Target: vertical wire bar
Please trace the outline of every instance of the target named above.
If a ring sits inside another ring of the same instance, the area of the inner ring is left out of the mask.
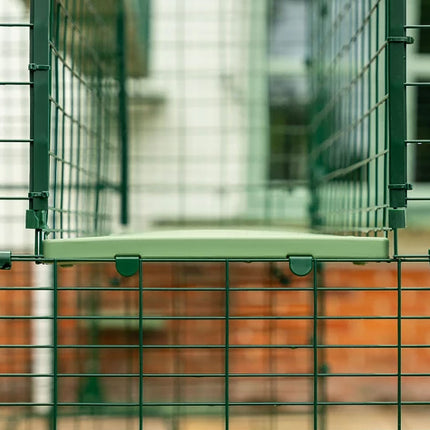
[[[354,100],[354,111],[360,119],[360,107],[359,86],[361,79],[357,79],[359,68],[359,41],[361,36],[358,31],[360,25],[359,18],[358,2],[354,2],[354,23],[352,27],[352,34],[357,36],[351,38],[353,42],[353,47],[352,78],[355,79],[354,86],[354,92],[353,96]],[[359,196],[360,188],[358,184],[358,176],[359,172],[356,170],[352,172],[352,180],[350,181],[351,189],[351,193],[353,197],[350,207],[352,214],[348,229],[353,230],[354,226],[358,225],[358,221],[359,215],[355,209],[359,206]],[[352,132],[353,144],[353,153],[355,157],[358,152],[358,148],[359,134],[358,135],[359,126],[354,123]],[[351,160],[350,158],[347,165],[351,165]]]
[[[52,413],[51,430],[57,430],[58,402],[58,267],[56,259],[53,264],[53,308],[52,331],[52,346],[53,350],[52,359],[53,378],[52,387]]]
[[[374,221],[376,227],[379,226],[378,222],[379,214],[378,214],[380,202],[379,195],[379,158],[375,162],[375,208],[376,208],[375,212]],[[375,73],[374,77],[375,83],[375,104],[377,104],[379,99],[379,54],[375,59]],[[378,154],[379,152],[379,107],[377,107],[375,111],[375,153]],[[375,35],[375,51],[379,50],[379,23],[380,15],[379,2],[376,6],[375,17],[376,22]]]
[[[225,410],[225,430],[229,430],[229,410],[230,406],[229,387],[229,316],[230,312],[229,293],[230,285],[229,266],[230,264],[228,259],[225,262],[225,342],[224,367],[225,365],[224,374],[225,390],[224,394]]]
[[[315,259],[313,262],[313,336],[312,340],[313,344],[313,430],[318,430],[318,339],[319,341],[318,332],[318,284],[317,267],[317,263]]]
[[[366,63],[369,64],[369,68],[367,72],[367,99],[368,97],[366,110],[370,112],[371,106],[371,93],[372,87],[371,74],[372,66],[370,62],[372,54],[372,19],[375,17],[370,15],[367,25],[368,32],[367,41],[368,52],[367,53]],[[371,166],[371,162],[366,163],[366,190],[367,196],[366,203],[366,207],[370,209],[371,201],[371,185],[370,176]],[[372,115],[369,115],[367,120],[368,124],[367,129],[367,145],[366,158],[369,159],[372,153],[371,149],[372,141],[372,130],[371,123]],[[370,221],[371,213],[369,209],[366,214],[366,222],[365,224],[368,232],[370,229]],[[367,5],[367,13],[369,14],[372,6],[371,4],[371,0],[368,0]],[[375,159],[375,164],[377,161]],[[371,14],[374,15],[374,12]]]
[[[139,430],[143,430],[143,371],[144,373],[143,364],[143,302],[143,265],[141,261],[139,264]]]
[[[324,404],[320,406],[320,421],[319,419],[320,430],[326,430],[327,426],[327,383],[327,379],[325,375],[329,373],[329,369],[327,363],[327,349],[323,347],[319,352],[320,361],[318,364],[318,369],[321,375],[321,380],[318,387],[321,399]],[[321,290],[318,294],[317,300],[319,315],[324,317],[326,314],[326,299],[327,291]],[[317,284],[324,288],[326,286],[324,282],[324,270],[323,263],[315,262],[315,276],[318,277]],[[326,334],[327,321],[322,319],[318,328],[318,345],[324,345]]]
[[[123,225],[128,224],[128,193],[129,187],[128,164],[128,156],[129,152],[128,143],[128,116],[127,107],[128,99],[126,86],[127,70],[126,57],[127,59],[126,33],[127,23],[124,8],[124,0],[120,0],[118,10],[117,35],[118,57],[119,68],[118,72],[119,78],[119,129],[121,149],[121,180],[120,184],[121,196],[121,207],[120,220]]]
[[[360,86],[360,117],[361,121],[359,133],[359,140],[357,153],[360,160],[364,157],[365,131],[366,121],[369,127],[369,118],[365,119],[365,81],[366,73],[363,73],[365,61],[365,52],[366,30],[365,17],[366,13],[364,3],[363,1],[361,4],[361,11],[360,24],[362,27],[358,36],[358,40],[360,40],[360,61],[358,71],[362,74],[359,80]],[[357,170],[358,189],[359,199],[356,209],[359,209],[358,214],[358,223],[354,226],[363,226],[363,214],[362,210],[364,201],[364,188],[363,183],[366,179],[363,174],[368,164],[368,160],[366,163],[366,167],[362,167]]]
[[[384,199],[383,201],[385,205],[388,201],[388,185],[386,182],[388,177],[389,167],[389,156],[387,152],[384,156]],[[385,68],[384,72],[385,76],[384,94],[389,94],[389,82],[388,75],[389,71],[388,60],[388,48],[386,48]],[[385,40],[387,40],[389,34],[388,25],[388,2],[389,0],[385,1],[385,10],[384,25],[385,23],[384,34]],[[384,133],[384,151],[388,151],[389,147],[389,133],[387,128]],[[389,122],[389,109],[390,105],[388,101],[385,110],[385,115],[384,122],[386,129]],[[386,227],[388,223],[388,216],[387,209],[384,209],[383,216],[383,226]]]
[[[62,54],[63,58],[61,61],[62,70],[61,75],[62,82],[61,83],[62,102],[61,123],[61,157],[60,202],[60,208],[63,209],[65,206],[64,202],[65,200],[65,186],[66,138],[66,108],[68,99],[66,91],[66,63],[68,55],[67,45],[68,31],[68,12],[61,3],[58,9],[58,20],[62,19],[62,21],[59,25],[64,25],[61,32],[62,36],[62,47],[59,42],[59,48],[62,49]],[[60,236],[62,239],[65,231],[64,226],[67,215],[61,209],[60,214],[60,226],[61,232]],[[63,18],[60,17],[63,13]]]
[[[402,264],[401,260],[397,260],[397,288],[398,286],[397,295],[397,359],[398,363],[397,372],[397,426],[398,430],[401,430],[402,426],[402,359]]]
[[[53,129],[52,131],[54,139],[52,143],[52,152],[58,155],[59,128],[58,130],[59,120],[59,59],[58,55],[53,53],[51,49],[51,57],[54,56],[54,60],[50,62],[54,64],[53,83],[54,102],[55,100],[53,119]],[[59,12],[60,5],[57,4],[51,14],[51,38],[51,42],[58,50],[60,25],[59,20]],[[52,204],[53,208],[57,208],[58,186],[57,188],[58,180],[58,165],[59,163],[57,159],[52,160],[54,166],[52,174],[53,174],[52,183],[53,184],[52,191]],[[57,226],[57,214],[54,209],[52,219],[52,228],[54,232],[53,238],[55,238]]]
[[[40,247],[41,232],[46,226],[48,206],[49,174],[49,147],[50,125],[50,50],[49,46],[50,34],[50,0],[31,1],[30,4],[30,54],[30,82],[34,82],[30,89],[30,171],[29,192],[40,194],[36,196],[31,196],[29,200],[29,210],[33,212],[38,221],[38,225],[35,234],[35,253],[39,255]],[[35,228],[34,225],[28,227]]]
[[[74,147],[75,133],[74,134],[75,122],[75,92],[74,94],[75,80],[74,76],[76,59],[75,52],[75,29],[73,25],[73,21],[75,14],[75,0],[69,2],[74,5],[70,5],[68,14],[71,14],[70,31],[70,67],[69,73],[70,79],[70,112],[69,125],[70,129],[69,156],[69,160],[71,164],[69,167],[68,190],[67,188],[68,206],[69,209],[67,222],[68,230],[71,231],[77,229],[72,224],[73,207],[71,203],[72,202],[73,180],[73,176],[74,170],[73,165],[78,166],[78,165],[74,159],[74,155],[77,151]]]

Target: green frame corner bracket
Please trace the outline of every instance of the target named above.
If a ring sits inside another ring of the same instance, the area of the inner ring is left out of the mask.
[[[140,256],[115,256],[115,264],[117,272],[121,275],[125,277],[130,277],[135,275],[139,271],[140,261]]]

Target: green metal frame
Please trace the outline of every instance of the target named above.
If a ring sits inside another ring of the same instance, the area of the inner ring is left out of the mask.
[[[29,36],[30,40],[29,83],[20,83],[29,85],[30,97],[30,129],[28,142],[30,147],[28,205],[26,216],[26,228],[35,230],[34,255],[42,255],[42,240],[49,235],[53,237],[67,237],[108,232],[107,220],[112,217],[112,205],[110,201],[117,192],[121,197],[120,220],[122,224],[128,224],[128,132],[126,80],[128,63],[127,42],[132,39],[134,49],[140,46],[133,38],[135,34],[131,29],[137,26],[136,18],[130,25],[129,19],[134,9],[128,3],[91,1],[33,0],[28,3],[30,8]]]
[[[50,74],[51,67],[49,41],[50,43],[50,0],[41,0],[36,3],[31,1],[30,18],[30,63],[29,67],[30,75],[30,80],[33,84],[30,88],[31,103],[30,124],[30,171],[29,208],[26,218],[26,227],[34,229],[36,233],[35,242],[35,255],[39,254],[43,231],[47,229],[49,188],[50,190],[49,177],[50,123],[50,87],[51,83]]]

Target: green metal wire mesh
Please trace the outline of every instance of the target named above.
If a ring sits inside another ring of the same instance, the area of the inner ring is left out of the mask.
[[[311,145],[312,185],[314,189],[312,208],[314,226],[334,231],[367,233],[387,230],[388,226],[387,209],[389,205],[388,189],[389,150],[388,101],[389,97],[388,66],[388,1],[342,1],[312,1],[312,16],[310,24],[312,49],[311,62],[313,93],[312,132],[313,136]]]
[[[112,1],[94,2],[72,1],[68,2],[52,1],[50,48],[52,70],[51,111],[51,141],[50,158],[51,180],[50,213],[47,232],[56,233],[54,237],[67,237],[79,235],[102,234],[110,231],[109,224],[119,205],[114,196],[120,184],[121,142],[119,138],[120,114],[119,93],[120,89],[119,74],[120,62],[118,36],[118,24],[121,2]]]
[[[415,429],[426,429],[428,424],[428,335],[428,309],[416,305],[427,301],[430,281],[427,257],[386,260],[381,270],[381,261],[358,266],[349,262],[314,260],[312,273],[302,279],[290,273],[287,261],[159,261],[141,260],[138,274],[131,278],[119,277],[112,262],[63,267],[66,262],[54,262],[53,276],[32,287],[29,262],[16,262],[13,272],[2,272],[1,302],[2,362],[0,404],[1,419],[6,428],[53,429],[70,426],[77,429],[114,424],[116,428],[184,428],[245,429],[257,424],[262,428],[293,426],[298,429],[367,428],[376,422],[381,429],[407,428],[412,422]],[[38,314],[31,313],[38,300],[45,304]]]
[[[279,261],[191,260],[154,261],[139,259],[139,274],[130,278],[119,277],[113,260],[87,262],[51,261],[51,266],[31,265],[35,257],[13,257],[13,271],[0,273],[0,428],[29,430],[74,428],[159,429],[278,429],[379,428],[428,428],[428,346],[428,296],[430,289],[428,256],[404,257],[380,261],[313,261],[312,273],[301,279],[290,272],[287,258]],[[300,58],[283,81],[282,53],[269,44],[276,39],[293,42],[291,35],[269,33],[283,15],[306,18],[304,3],[248,1],[199,2],[186,1],[139,3],[157,24],[151,36],[151,61],[143,61],[131,74],[129,97],[133,130],[131,192],[133,224],[256,221],[270,223],[285,221],[304,197],[303,143],[307,134],[304,72],[300,67],[302,52],[288,51],[289,58]],[[387,129],[390,101],[397,96],[387,89],[390,46],[405,41],[388,41],[387,10],[385,0],[362,1],[311,2],[313,42],[321,41],[311,63],[316,101],[312,125],[313,225],[343,232],[384,232],[390,227],[389,210],[404,207],[392,198],[407,181],[397,180],[387,151],[393,149],[392,128]],[[36,215],[36,229],[62,237],[105,232],[120,181],[118,128],[121,120],[119,73],[114,57],[119,56],[111,2],[101,10],[97,1],[51,1],[51,38],[45,46],[51,66],[50,116],[51,192],[47,228]],[[24,149],[33,142],[25,126],[16,138]],[[6,188],[27,204],[26,185]],[[38,200],[47,196],[31,195],[34,212],[45,210]],[[29,104],[27,74],[22,79],[24,105]],[[43,63],[34,63],[32,74],[47,73]],[[14,25],[16,31],[28,36],[30,25]],[[283,98],[278,86],[287,85],[289,97]],[[195,61],[209,51],[211,62]],[[5,143],[11,144],[14,134],[7,130]],[[284,5],[300,5],[296,15]],[[292,219],[305,218],[300,211]],[[23,43],[24,51],[35,49]]]

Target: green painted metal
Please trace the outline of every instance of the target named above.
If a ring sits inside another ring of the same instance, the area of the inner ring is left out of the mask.
[[[410,354],[425,354],[429,347],[426,341],[410,343],[411,328],[427,324],[430,318],[422,311],[410,311],[410,293],[423,301],[430,291],[430,285],[412,285],[406,280],[417,268],[427,270],[428,256],[403,256],[385,261],[384,269],[393,275],[382,283],[366,284],[368,266],[353,266],[336,260],[326,263],[322,272],[320,259],[312,259],[312,275],[304,278],[290,274],[290,284],[286,285],[273,278],[268,284],[253,272],[269,265],[264,259],[247,264],[228,259],[203,263],[192,260],[174,265],[174,260],[156,264],[140,258],[138,272],[134,278],[119,278],[116,286],[109,278],[116,259],[63,269],[63,260],[54,261],[52,282],[44,287],[53,297],[52,314],[33,317],[11,311],[1,313],[0,325],[11,329],[18,319],[24,324],[33,324],[36,319],[49,321],[53,336],[44,346],[30,342],[0,346],[14,355],[26,350],[33,354],[42,349],[51,351],[52,373],[21,372],[19,357],[14,359],[17,371],[3,371],[0,380],[28,378],[37,386],[39,378],[50,378],[50,399],[44,402],[0,399],[0,420],[6,407],[17,411],[16,426],[24,424],[31,430],[41,428],[59,429],[68,424],[79,430],[106,423],[142,429],[150,425],[164,426],[173,423],[182,426],[204,423],[226,429],[237,427],[248,420],[270,426],[306,426],[318,430],[335,427],[337,417],[349,406],[345,426],[353,417],[355,425],[366,424],[368,416],[381,414],[399,429],[404,428],[405,418],[415,416],[411,407],[430,405],[426,397],[410,399],[410,390],[413,380],[424,382],[430,374],[420,367],[412,371]],[[345,312],[349,302],[361,307],[363,300],[378,296],[394,307],[392,311],[374,312],[369,308]],[[259,305],[251,312],[237,312],[243,301],[249,301],[254,294]],[[252,326],[261,334],[270,328],[279,334],[271,338],[253,338],[248,330]],[[0,289],[14,295],[23,290],[37,291],[36,287],[22,287],[11,284]],[[372,332],[383,325],[393,327],[393,333],[386,340]],[[187,266],[201,270],[201,284],[188,277]],[[338,398],[338,390],[344,383],[357,397]],[[353,275],[340,284],[326,274],[341,275],[344,269]],[[297,331],[306,328],[299,337],[284,338],[290,324]],[[166,324],[153,332],[145,322],[161,320]],[[200,307],[192,307],[194,294],[207,297]],[[123,309],[118,315],[108,308],[109,298]],[[349,327],[341,340],[333,341],[340,326]],[[370,327],[367,339],[356,336],[362,327]],[[288,270],[288,262],[284,259],[275,261],[281,270]],[[49,406],[49,415],[32,411],[36,407]],[[274,365],[269,368],[257,357],[266,356]],[[299,367],[290,361],[295,354],[303,359]],[[211,330],[220,330],[215,341],[209,341]],[[116,328],[102,325],[108,319],[116,322]],[[171,308],[166,298],[171,295],[176,305]],[[237,336],[247,327],[248,338]],[[289,311],[285,312],[280,304],[289,302]],[[173,397],[169,387],[176,387],[178,396]],[[14,263],[30,265],[13,256]],[[195,338],[200,325],[205,334]],[[342,364],[335,358],[342,349]],[[361,354],[371,362],[356,360]],[[296,308],[292,305],[299,297],[301,305]],[[335,309],[336,297],[343,305]],[[97,367],[92,366],[94,355],[98,361]],[[327,393],[323,387],[326,383],[331,387]],[[300,396],[306,385],[307,396]],[[5,272],[11,281],[13,272]],[[4,389],[11,390],[12,384],[7,384]],[[213,310],[206,314],[206,305]],[[69,308],[79,302],[81,307]],[[94,297],[99,305],[92,306]],[[361,384],[368,388],[360,392]],[[95,326],[96,338],[91,332]]]
[[[29,133],[24,139],[1,137],[1,144],[28,143],[30,155],[28,165],[29,177],[22,184],[3,184],[7,192],[14,187],[21,192],[27,182],[26,196],[5,194],[0,197],[1,201],[28,201],[29,205],[25,219],[26,228],[35,230],[34,256],[42,253],[42,240],[46,237],[71,237],[108,232],[117,220],[114,215],[115,197],[119,192],[122,200],[120,214],[121,224],[128,224],[128,164],[127,146],[128,138],[127,109],[128,103],[126,90],[127,68],[130,64],[141,64],[145,51],[138,36],[139,22],[143,17],[148,25],[149,1],[139,5],[129,2],[68,0],[29,0],[20,6],[29,8],[29,22],[0,22],[1,29],[29,29],[28,79],[24,81],[14,80],[0,82],[1,88],[28,87],[30,97]],[[143,52],[127,53],[126,42],[135,50],[139,48]],[[143,76],[146,72],[138,73],[134,66],[133,77]],[[137,5],[140,12],[135,14]],[[145,32],[150,31],[147,24]]]
[[[336,0],[329,2],[319,0],[311,4],[311,50],[310,67],[313,95],[311,128],[312,134],[310,154],[312,199],[310,210],[314,228],[334,232],[349,232],[359,235],[386,235],[389,229],[395,227],[388,215],[388,209],[404,208],[406,204],[407,183],[406,178],[406,102],[404,84],[406,80],[406,65],[405,46],[412,41],[405,35],[405,0],[346,2]],[[404,220],[397,225],[405,224]]]
[[[127,19],[124,6],[124,0],[119,0],[118,5],[117,44],[119,63],[118,71],[119,89],[119,138],[121,142],[121,224],[127,225],[129,221],[128,211],[129,201],[128,203],[129,183],[129,155],[128,108],[128,102],[126,85],[127,81],[127,37],[126,33],[127,25]]]
[[[50,0],[41,0],[36,3],[31,1],[30,14],[30,61],[29,68],[30,80],[33,84],[30,87],[30,171],[29,194],[29,209],[27,213],[27,228],[35,229],[35,254],[40,254],[40,243],[42,239],[42,231],[46,230],[47,222],[49,187],[49,151],[50,129],[50,107],[49,102],[51,81],[50,76],[50,51],[49,47],[50,35]]]
[[[198,230],[158,231],[137,234],[69,239],[57,239],[44,241],[44,254],[47,259],[53,259],[58,258],[72,260],[89,259],[108,259],[118,255],[137,255],[144,257],[167,259],[232,258],[285,258],[289,256],[313,256],[319,258],[379,258],[383,259],[388,257],[388,239],[384,238],[329,235],[294,232],[288,232],[281,230],[227,230],[213,229],[211,230]]]
[[[390,207],[395,208],[406,207],[407,191],[409,187],[407,181],[406,148],[405,142],[406,138],[406,92],[405,88],[406,78],[406,44],[413,41],[406,37],[406,2],[403,0],[391,0],[388,2],[387,17],[388,65],[387,74],[389,97],[389,115],[388,119],[389,135],[389,149],[390,153],[389,162],[389,175]]]
[[[11,253],[10,251],[1,251],[0,254],[0,270],[10,270],[12,266]]]
[[[300,276],[305,276],[309,274],[311,272],[313,264],[313,260],[312,256],[294,256],[290,255],[289,258],[290,269],[295,275]]]
[[[140,256],[120,256],[116,255],[115,260],[116,268],[119,274],[126,277],[134,276],[139,270],[140,264],[139,260]]]

